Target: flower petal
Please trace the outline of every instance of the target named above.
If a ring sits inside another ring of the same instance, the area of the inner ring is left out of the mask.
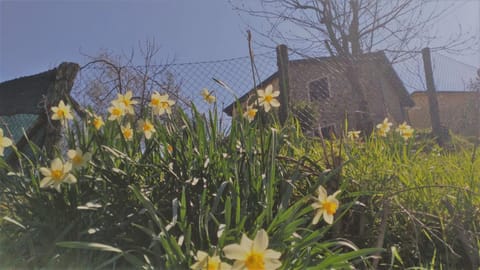
[[[226,258],[236,260],[245,260],[246,257],[248,252],[249,252],[249,249],[245,246],[237,244],[231,244],[224,247],[223,250],[224,253]]]
[[[262,229],[263,230],[258,231],[255,237],[253,244],[253,250],[262,252],[268,248],[268,235],[266,231]]]

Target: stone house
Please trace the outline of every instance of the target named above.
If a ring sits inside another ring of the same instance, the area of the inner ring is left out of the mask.
[[[478,127],[480,119],[480,93],[473,91],[437,91],[436,94],[439,107],[440,118],[442,125],[449,128],[452,132],[466,136],[478,136]],[[416,105],[408,109],[408,116],[412,126],[416,129],[427,129],[431,128],[431,122],[430,117],[428,97],[425,91],[412,92],[411,97]]]
[[[361,96],[354,89],[348,77],[349,60],[338,57],[330,57],[294,60],[288,60],[289,102],[289,110],[293,112],[302,112],[297,115],[301,121],[307,120],[309,126],[319,129],[334,130],[337,134],[344,129],[345,118],[347,118],[350,129],[357,128],[361,113],[368,113],[373,123],[381,122],[385,117],[389,117],[392,121],[399,123],[407,120],[407,114],[406,107],[413,106],[413,102],[399,77],[383,52],[376,52],[363,55],[354,60],[358,73],[359,82],[364,90],[368,111],[364,112],[360,108]],[[274,91],[279,89],[278,71],[259,84],[258,88],[263,88],[269,84],[273,85]],[[240,102],[244,104],[249,100],[253,101],[256,89],[252,89],[240,98]],[[225,113],[231,116],[234,112],[235,102],[223,109]],[[302,115],[302,113],[308,112],[309,115]]]

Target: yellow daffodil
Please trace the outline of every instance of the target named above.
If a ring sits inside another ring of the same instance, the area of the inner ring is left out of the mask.
[[[121,131],[123,136],[125,140],[129,141],[133,139],[133,130],[130,125],[130,123],[128,123],[124,126],[121,126]]]
[[[397,127],[396,131],[399,132],[400,136],[402,136],[404,140],[407,140],[413,136],[414,129],[405,122],[403,123]]]
[[[72,164],[74,169],[80,168],[86,166],[87,164],[90,160],[92,156],[92,154],[88,152],[87,152],[84,154],[81,150],[77,148],[78,149],[72,150],[72,149],[67,151],[67,155],[71,161]]]
[[[98,130],[105,124],[102,117],[95,114],[94,113],[92,123],[96,130]]]
[[[163,115],[164,113],[171,114],[171,108],[175,103],[175,101],[169,99],[169,94],[161,95],[156,91],[152,94],[149,106],[153,109],[154,113],[158,115]]]
[[[390,131],[390,127],[392,126],[392,123],[388,121],[388,118],[385,118],[383,122],[379,124],[376,125],[376,127],[378,130],[378,132],[379,136],[384,137],[386,137],[388,132]]]
[[[232,269],[261,270],[273,270],[278,269],[281,265],[279,258],[281,257],[281,253],[270,249],[267,249],[269,240],[266,231],[262,229],[263,230],[258,231],[253,241],[243,234],[240,244],[231,244],[224,247],[223,251],[226,257],[235,261]]]
[[[211,104],[215,102],[216,100],[216,98],[213,94],[212,96],[213,92],[209,92],[209,90],[205,88],[203,90],[202,88],[201,94],[204,100],[209,104]]]
[[[146,139],[150,139],[153,133],[156,132],[154,125],[148,120],[140,120],[138,124],[138,128],[144,133]]]
[[[133,97],[132,91],[127,91],[124,95],[120,94],[117,95],[117,97],[116,101],[119,103],[123,104],[124,106],[125,113],[134,115],[133,114],[135,113],[133,105],[137,104],[139,102],[132,100],[132,95]]]
[[[108,120],[113,121],[117,120],[121,120],[122,118],[125,114],[125,107],[123,103],[120,103],[116,101],[112,101],[112,106],[108,108],[108,113],[109,111],[110,115],[108,118]]]
[[[42,167],[40,170],[44,177],[40,183],[40,187],[43,188],[51,186],[60,192],[60,185],[65,182],[66,183],[72,184],[77,182],[77,179],[70,172],[72,165],[70,162],[63,163],[59,158],[55,158],[51,163],[50,168]]]
[[[359,138],[361,131],[348,131],[347,134],[347,138],[351,140],[355,140]]]
[[[167,144],[167,150],[169,154],[172,154],[174,149],[173,150],[173,146],[169,144]]]
[[[201,251],[197,251],[197,260],[194,264],[190,266],[190,269],[195,270],[230,270],[232,266],[228,264],[221,261],[219,256],[210,256],[205,252]]]
[[[57,120],[61,121],[62,125],[66,125],[67,121],[73,119],[73,116],[71,112],[70,105],[66,105],[62,99],[57,106],[53,106],[52,105],[51,110],[53,113],[51,117],[52,120]]]
[[[273,87],[271,84],[267,86],[265,90],[261,89],[258,89],[257,91],[259,106],[263,106],[265,111],[265,112],[269,112],[272,106],[273,107],[278,107],[281,105],[280,104],[276,98],[277,97],[279,96],[280,92],[278,91],[273,91]]]
[[[247,118],[250,121],[248,122],[252,122],[254,119],[258,110],[256,109],[252,106],[247,106],[247,110],[244,112],[243,116]]]
[[[317,211],[313,219],[312,224],[316,225],[323,215],[324,220],[329,224],[333,224],[333,218],[339,206],[339,201],[335,198],[340,192],[340,190],[335,192],[333,195],[328,196],[326,190],[320,185],[317,190],[318,196],[315,200],[317,201],[310,205]]]
[[[0,156],[3,156],[4,154],[4,148],[8,147],[12,145],[12,140],[6,137],[4,137],[4,134],[3,129],[0,128]]]

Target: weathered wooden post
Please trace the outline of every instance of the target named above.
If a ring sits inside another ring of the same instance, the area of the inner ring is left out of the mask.
[[[429,104],[429,109],[432,128],[432,133],[437,137],[437,141],[441,147],[448,141],[448,130],[446,131],[442,128],[440,120],[438,100],[437,101],[436,91],[434,83],[432,64],[431,59],[430,50],[427,46],[427,48],[422,49],[422,55],[424,66],[427,89],[426,93],[427,93]]]
[[[288,66],[289,62],[288,57],[288,49],[286,45],[282,44],[276,47],[277,61],[278,70],[279,88],[280,93],[279,100],[280,98],[279,119],[282,126],[288,118],[289,102],[289,89]]]
[[[71,90],[76,76],[80,68],[78,64],[64,62],[59,65],[56,70],[56,75],[54,83],[48,88],[45,99],[45,117],[47,117],[46,134],[44,145],[49,157],[53,158],[55,145],[60,141],[62,127],[60,121],[51,121],[51,113],[50,108],[53,106],[57,106],[60,100],[64,100],[65,103],[69,99]]]

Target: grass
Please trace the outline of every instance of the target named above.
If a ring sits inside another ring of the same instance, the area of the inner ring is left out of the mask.
[[[109,121],[98,131],[86,119],[74,121],[65,132],[65,148],[59,148],[56,155],[66,161],[65,150],[79,148],[93,156],[87,167],[72,171],[78,181],[71,185],[63,184],[61,192],[38,185],[43,177],[38,168],[49,166],[50,160],[43,150],[31,144],[33,156],[26,156],[14,150],[21,164],[14,167],[0,159],[1,195],[0,260],[3,268],[103,268],[188,269],[196,260],[197,250],[219,255],[223,261],[234,263],[221,252],[224,246],[239,242],[243,234],[252,239],[263,228],[269,235],[269,248],[281,253],[281,269],[340,269],[351,267],[368,269],[378,267],[388,269],[413,267],[430,268],[468,268],[479,255],[470,253],[479,247],[480,163],[476,157],[472,159],[474,148],[465,143],[461,149],[447,152],[421,136],[406,141],[393,131],[385,138],[373,136],[354,141],[344,139],[323,141],[303,136],[300,124],[291,118],[285,127],[278,126],[274,114],[261,111],[252,124],[240,115],[233,119],[228,131],[221,126],[215,106],[207,115],[201,114],[194,108],[188,113],[177,109],[170,115],[155,116],[148,112],[138,118],[149,118],[154,124],[156,131],[148,141],[138,129],[130,142],[121,136],[121,126],[129,122],[136,129],[137,118],[126,116],[120,121]],[[313,226],[314,209],[310,206],[320,185],[325,187],[330,195],[340,188],[340,207],[337,211],[333,226],[323,222]]]

